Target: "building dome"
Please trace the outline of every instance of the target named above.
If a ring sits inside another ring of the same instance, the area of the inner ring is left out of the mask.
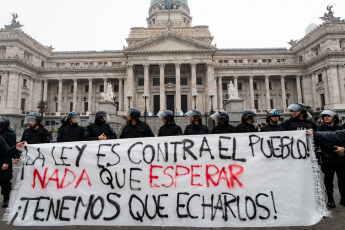
[[[150,7],[151,7],[160,2],[167,2],[164,0],[151,0],[151,4]],[[179,1],[180,2],[183,4],[187,5],[188,7],[188,0],[170,0],[173,2]]]

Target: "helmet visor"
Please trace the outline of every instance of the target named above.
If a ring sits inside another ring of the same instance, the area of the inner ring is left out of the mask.
[[[191,110],[186,113],[185,114],[186,117],[191,117],[196,115],[196,113],[192,110]]]
[[[80,115],[78,114],[72,114],[71,119],[70,117],[70,121],[74,124],[75,124],[79,123],[80,119]]]
[[[156,115],[160,118],[163,118],[167,116],[167,114],[163,111],[164,112],[160,112]]]
[[[301,111],[302,109],[300,105],[296,104],[291,104],[287,109],[291,111],[298,112],[296,111]]]
[[[31,125],[29,124],[34,125],[36,124],[36,117],[32,116],[27,116],[26,118],[25,116],[24,125]]]
[[[335,117],[336,114],[337,113],[331,110],[326,110],[321,113],[322,117],[326,115],[333,117]]]
[[[221,114],[218,112],[215,113],[210,116],[210,118],[216,121],[217,119],[221,117]]]
[[[111,120],[110,115],[107,113],[103,115],[103,119],[107,122],[105,123],[109,123]]]

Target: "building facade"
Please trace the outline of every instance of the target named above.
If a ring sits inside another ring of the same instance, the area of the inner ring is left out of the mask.
[[[205,115],[212,110],[223,110],[228,97],[227,90],[231,80],[238,89],[239,95],[244,101],[246,109],[256,110],[260,114],[272,108],[284,109],[293,102],[302,102],[317,111],[325,109],[335,109],[340,111],[345,108],[344,74],[345,54],[345,21],[334,17],[332,12],[325,13],[324,22],[300,40],[290,41],[291,49],[281,48],[259,49],[228,49],[218,48],[212,44],[213,38],[208,26],[192,26],[192,20],[187,0],[170,1],[170,6],[163,0],[151,0],[147,22],[147,27],[132,27],[127,40],[127,45],[123,50],[105,51],[101,52],[83,51],[54,52],[52,47],[44,46],[24,32],[14,14],[12,24],[0,30],[0,114],[22,117],[28,112],[38,111],[37,104],[41,99],[48,102],[47,116],[59,117],[75,110],[86,116],[93,114],[98,110],[98,103],[101,99],[100,95],[105,89],[108,81],[112,83],[116,95],[114,99],[118,107],[117,115],[122,115],[130,107],[137,107],[143,112],[146,103],[147,112],[154,114],[165,109],[169,109],[179,114],[195,107]],[[143,96],[145,92],[149,95],[146,102]]]

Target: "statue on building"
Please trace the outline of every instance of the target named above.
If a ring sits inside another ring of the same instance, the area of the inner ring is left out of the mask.
[[[18,20],[17,22],[18,14],[16,13],[10,13],[12,16],[11,24],[9,25],[5,25],[5,29],[10,29],[19,28],[23,26],[23,24],[22,26]]]
[[[235,99],[239,99],[238,92],[237,88],[235,88],[231,80],[228,87],[228,100]]]
[[[322,17],[319,18],[322,19],[324,21],[340,21],[340,17],[334,17],[334,13],[335,13],[333,10],[334,5],[328,5],[326,9],[327,9],[328,12],[323,14],[325,15]]]
[[[115,95],[112,89],[112,84],[109,82],[107,85],[106,93],[102,93],[99,95],[101,95],[103,99],[102,101],[113,101],[115,96]]]

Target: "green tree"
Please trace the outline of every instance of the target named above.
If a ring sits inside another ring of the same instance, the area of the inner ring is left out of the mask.
[[[43,112],[44,114],[47,110],[48,106],[48,102],[43,100],[42,100],[38,102],[37,105],[37,109],[39,109],[39,112],[41,116],[42,121],[43,119]]]

